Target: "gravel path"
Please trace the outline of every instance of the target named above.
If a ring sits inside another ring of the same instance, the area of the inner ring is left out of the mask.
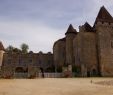
[[[53,79],[49,78],[45,78],[43,79],[6,79],[8,80],[2,79],[0,81],[0,95],[113,95],[113,86],[99,85],[100,83],[104,81],[104,83],[108,81],[113,84],[113,81],[111,82],[112,79],[110,78],[111,79],[101,78],[66,78],[68,79],[62,78],[57,79],[51,78]]]

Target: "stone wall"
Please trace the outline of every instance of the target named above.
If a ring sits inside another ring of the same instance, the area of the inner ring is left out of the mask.
[[[81,73],[84,77],[84,75],[86,76],[88,72],[90,75],[91,76],[94,70],[97,74],[98,72],[98,62],[97,55],[96,40],[96,33],[94,32],[81,31],[74,40],[74,49],[75,63],[77,66],[81,66]]]
[[[73,50],[73,39],[74,39],[76,35],[72,33],[68,34],[66,36],[66,64],[69,65],[74,65],[74,61]]]
[[[54,62],[56,69],[60,68],[62,71],[62,68],[65,64],[66,57],[66,53],[65,48],[66,48],[65,41],[62,41],[61,40],[57,41],[54,45],[53,50],[54,58]]]
[[[113,67],[112,69],[113,61],[113,48],[112,43],[113,45],[112,41],[113,43],[113,27],[112,29],[113,25],[111,23],[111,25],[108,23],[109,24],[105,23],[98,22],[96,26],[97,33],[98,45],[98,54],[100,67],[101,75],[104,76],[113,76]]]
[[[28,73],[30,75],[34,76],[34,73],[37,73],[41,67],[43,70],[43,71],[48,72],[52,72],[54,67],[53,60],[53,54],[49,53],[45,54],[41,53],[31,53],[27,54],[15,53],[4,53],[2,68],[2,76],[6,78],[9,77],[13,77],[14,73],[21,73],[19,72],[24,73]],[[18,71],[20,72],[16,71],[19,67],[20,71]]]

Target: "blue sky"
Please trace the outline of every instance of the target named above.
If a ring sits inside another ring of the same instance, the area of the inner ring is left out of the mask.
[[[8,45],[12,45],[19,48],[21,43],[25,43],[29,45],[30,50],[32,50],[35,52],[43,51],[44,52],[52,51],[53,43],[60,38],[64,37],[66,35],[64,35],[70,23],[73,24],[74,28],[78,29],[79,26],[84,24],[86,21],[93,25],[95,19],[100,8],[100,7],[104,5],[111,14],[113,17],[113,0],[0,0],[0,39],[3,43],[6,48]]]

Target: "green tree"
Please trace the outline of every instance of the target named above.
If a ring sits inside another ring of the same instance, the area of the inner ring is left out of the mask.
[[[23,43],[22,45],[21,43],[21,49],[22,53],[28,53],[29,46],[27,44]]]
[[[13,52],[14,47],[11,45],[10,45],[6,48],[6,52]]]
[[[14,47],[13,52],[17,53],[21,53],[21,50],[17,48],[15,48]]]
[[[9,45],[6,49],[6,52],[11,53],[20,53],[21,51],[21,50],[17,48],[12,46],[13,45]]]

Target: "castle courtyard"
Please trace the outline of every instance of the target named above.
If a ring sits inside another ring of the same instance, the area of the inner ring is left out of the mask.
[[[45,79],[40,78],[38,79],[1,79],[0,82],[0,95],[113,95],[113,79],[111,78],[66,78],[43,78]]]

